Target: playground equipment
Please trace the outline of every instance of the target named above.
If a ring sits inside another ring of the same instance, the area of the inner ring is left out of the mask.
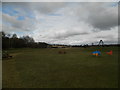
[[[101,46],[105,45],[104,44],[103,40],[100,40],[98,45]]]
[[[91,53],[93,54],[91,55],[97,56],[101,55],[101,52],[99,51],[95,51]]]
[[[97,56],[101,55],[101,52],[99,51],[95,51],[91,53],[93,54],[91,55]],[[108,52],[106,52],[106,54],[111,55],[113,54],[113,51],[112,50]]]
[[[110,52],[106,52],[106,54],[111,55],[113,54],[112,49]]]

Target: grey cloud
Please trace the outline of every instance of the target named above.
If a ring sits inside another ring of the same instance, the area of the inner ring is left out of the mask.
[[[33,9],[36,9],[38,12],[43,13],[47,13],[45,14],[54,12],[60,8],[61,8],[65,7],[65,3],[61,2],[63,3],[59,2],[56,2],[52,3],[54,2],[50,2],[44,3],[46,2],[43,2],[39,3],[31,3]]]
[[[109,29],[118,25],[118,10],[117,6],[115,7],[109,6],[113,3],[108,2],[104,3],[106,2],[102,3],[98,2],[90,2],[92,3],[88,2],[90,3],[84,3],[79,6],[78,5],[78,9],[76,9],[76,16],[79,17],[79,20],[90,24],[91,25],[95,28],[96,28],[100,30],[111,30]]]
[[[21,20],[21,21],[16,20],[17,17],[13,16],[15,17],[11,16],[8,15],[3,13],[2,15],[2,19],[3,25],[2,25],[3,27],[3,31],[10,32],[12,31],[10,30],[15,31],[13,32],[21,31],[25,32],[23,31],[33,31],[31,30],[35,29],[35,27],[33,23],[32,25],[33,20],[29,19],[25,20]],[[36,22],[35,19],[34,22]],[[6,25],[6,26],[5,27],[5,25]],[[12,30],[12,29],[13,29],[14,30]]]
[[[118,25],[118,12],[117,7],[111,7],[108,5],[112,3],[106,2],[106,3],[101,2],[103,3],[97,2],[91,2],[73,3],[77,5],[71,8],[69,8],[69,5],[73,4],[70,2],[67,3],[63,2],[28,2],[30,3],[26,2],[22,2],[6,3],[7,2],[3,3],[3,7],[4,6],[8,4],[12,6],[16,6],[16,8],[21,8],[23,13],[24,11],[27,15],[29,13],[26,13],[30,11],[34,13],[35,13],[36,10],[37,14],[40,13],[46,14],[53,13],[60,9],[61,8],[63,8],[68,11],[62,12],[68,16],[68,18],[71,14],[71,13],[77,17],[79,18],[80,22],[84,22],[88,23],[99,30],[111,30],[109,29]],[[68,7],[66,6],[68,5]],[[67,10],[66,8],[67,7]]]
[[[75,30],[71,31],[67,31],[62,33],[56,33],[54,37],[54,38],[59,39],[63,39],[76,36],[79,35],[85,35],[89,33],[86,32],[74,31]]]
[[[101,30],[111,30],[109,29],[118,25],[118,21],[117,16],[110,14],[107,13],[107,12],[101,15],[99,14],[101,13],[95,13],[98,15],[93,15],[89,17],[88,22],[92,25],[94,25],[92,26]]]
[[[103,40],[105,44],[115,43],[118,42],[118,38],[115,37],[114,34],[110,34],[112,35],[107,35],[101,36],[103,35],[94,37],[97,38],[100,40],[102,39]]]
[[[119,43],[118,40],[105,40],[105,42],[104,40],[105,44],[114,44]]]
[[[34,32],[33,39],[35,36],[36,41],[42,41],[49,42],[51,39],[51,43],[53,43],[78,44],[83,43],[94,42],[99,39],[102,38],[108,41],[115,42],[116,38],[115,38],[111,36],[107,36],[105,35],[106,34],[109,32],[111,32],[111,35],[115,35],[110,31],[110,30],[111,28],[117,26],[117,7],[110,7],[104,6],[109,3],[74,3],[74,6],[73,3],[54,3],[50,2],[46,3],[42,2],[44,3],[27,3],[23,2],[25,3],[4,3],[10,5],[15,6],[14,10],[18,10],[19,13],[20,11],[19,15],[25,15],[29,13],[27,12],[31,12],[36,15],[34,16],[37,17],[38,15],[39,19],[43,19],[44,17],[44,22],[41,23],[40,21],[37,22],[36,18],[32,20],[30,18],[25,20],[21,21],[16,20],[17,16],[10,16],[6,14],[3,13],[3,20],[5,23],[4,25],[8,25],[6,23],[8,23],[11,25],[9,26],[5,26],[2,28],[8,32],[14,31],[15,32],[19,31],[23,32],[22,31]],[[56,12],[63,15],[59,17],[52,17],[46,14],[53,13],[54,13]],[[95,37],[92,36],[96,36],[93,34],[99,33],[91,30],[96,30],[100,32],[102,30],[105,30],[101,33],[99,35],[99,36]],[[104,32],[105,32],[104,36],[100,36]],[[32,25],[32,22],[36,23]],[[47,26],[52,26],[48,28]],[[108,29],[109,31],[104,31]],[[61,31],[59,30],[63,30],[63,32]],[[75,27],[75,31],[74,29]]]
[[[36,12],[46,14],[54,12],[60,8],[63,7],[67,6],[66,5],[66,3],[64,2],[3,2],[3,8],[8,5],[11,6],[15,6],[18,11],[19,7],[21,10],[21,11],[26,12],[27,15],[27,12],[31,12],[34,13],[34,11],[38,11]]]
[[[107,38],[113,38],[115,36],[111,35],[107,35],[105,36],[97,36],[94,38],[104,38],[102,39]]]

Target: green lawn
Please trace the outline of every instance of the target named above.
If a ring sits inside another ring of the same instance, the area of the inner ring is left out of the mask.
[[[10,59],[3,60],[2,64],[3,68],[3,88],[117,88],[118,86],[118,51],[117,47],[105,47],[99,48],[93,47],[91,48],[72,48],[64,49],[67,53],[68,54],[58,54],[58,51],[63,49],[61,49],[34,49],[13,49],[9,50],[9,54],[10,52],[14,57]],[[102,53],[102,55],[97,57],[91,55],[91,52],[96,50],[99,49]],[[113,54],[114,55],[110,56],[105,53],[110,50],[113,50]]]

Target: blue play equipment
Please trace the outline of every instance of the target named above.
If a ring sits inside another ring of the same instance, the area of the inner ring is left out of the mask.
[[[102,54],[101,53],[100,51],[95,51],[93,52],[92,53],[92,54],[97,56]]]

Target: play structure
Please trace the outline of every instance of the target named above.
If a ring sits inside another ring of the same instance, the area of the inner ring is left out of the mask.
[[[92,55],[95,56],[100,56],[101,54],[101,52],[99,51],[96,51],[92,52]],[[108,55],[112,55],[113,53],[112,49],[111,51],[105,53]]]
[[[104,44],[103,40],[100,40],[98,45],[101,46],[105,45]]]
[[[111,55],[113,54],[112,50],[108,52],[106,52],[106,54]]]
[[[99,51],[95,51],[91,53],[93,54],[91,55],[97,56],[101,55],[101,52]]]

